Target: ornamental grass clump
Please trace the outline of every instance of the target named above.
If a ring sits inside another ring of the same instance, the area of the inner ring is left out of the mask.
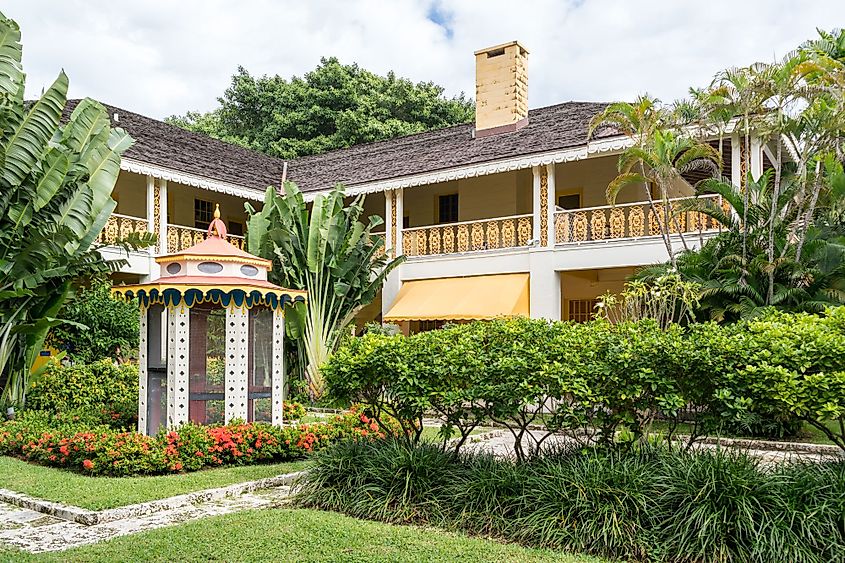
[[[845,461],[766,466],[741,451],[689,450],[642,444],[628,449],[565,447],[544,450],[527,459],[498,458],[488,453],[453,453],[426,442],[413,446],[402,440],[341,442],[317,453],[311,470],[298,482],[295,499],[299,505],[343,512],[353,516],[395,523],[415,523],[495,537],[527,545],[632,561],[703,562],[813,562],[842,561],[845,554]]]

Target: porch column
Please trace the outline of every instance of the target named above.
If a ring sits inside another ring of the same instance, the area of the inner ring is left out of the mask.
[[[147,319],[149,310],[142,305],[140,309],[139,320],[139,345],[138,368],[139,385],[138,404],[138,421],[137,428],[139,433],[143,434],[147,434],[147,394],[148,372],[148,361],[147,357],[148,345],[147,341],[148,335]]]
[[[557,321],[561,319],[561,293],[560,274],[555,269],[555,252],[550,250],[542,250],[529,253],[529,307],[530,317],[534,319],[541,318]]]
[[[158,229],[156,233],[158,237],[158,246],[159,254],[163,255],[168,253],[167,232],[167,227],[168,219],[167,215],[168,205],[168,187],[167,180],[159,179]]]
[[[284,309],[281,307],[273,311],[273,346],[272,351],[273,359],[272,363],[271,418],[272,424],[280,426],[284,423],[283,407],[286,370],[284,351],[285,325],[284,327]]]
[[[542,189],[541,166],[534,166],[532,169],[533,178],[532,191],[532,208],[533,218],[532,239],[542,242],[540,234],[544,227],[545,222],[540,220],[544,216],[545,202],[545,197],[543,196]]]
[[[226,311],[226,338],[225,351],[226,357],[225,388],[225,423],[227,424],[236,417],[247,421],[248,356],[248,340],[249,336],[248,321],[249,310],[245,307],[237,307],[233,301]]]
[[[158,199],[157,188],[155,184],[155,179],[150,175],[146,175],[146,209],[147,231],[151,233],[155,233],[158,215]]]
[[[188,422],[189,374],[189,357],[190,309],[182,305],[168,308],[168,324],[167,401],[167,427],[172,429]]]
[[[742,174],[742,142],[739,134],[735,132],[730,136],[731,148],[731,183],[735,186],[740,187],[744,181]]]
[[[403,254],[403,189],[399,188],[386,193],[386,207],[387,237],[391,242],[395,257]],[[382,288],[382,315],[386,314],[392,306],[401,287],[400,266],[389,273]]]
[[[756,181],[762,176],[763,170],[763,160],[762,143],[760,137],[756,136],[751,136],[750,149],[751,153],[750,158],[750,165],[752,178]]]
[[[555,234],[554,223],[555,219],[556,197],[555,163],[546,165],[546,187],[545,191],[546,223],[546,228],[543,233],[546,237],[546,242],[541,245],[548,247],[555,247]],[[541,175],[541,197],[543,197],[543,184]]]

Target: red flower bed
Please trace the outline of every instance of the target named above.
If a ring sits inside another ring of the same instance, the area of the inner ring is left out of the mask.
[[[283,428],[264,423],[234,423],[224,426],[199,426],[191,424],[151,437],[132,432],[119,432],[104,426],[87,428],[79,421],[67,421],[41,413],[25,413],[20,419],[0,424],[0,454],[11,455],[40,464],[66,468],[93,475],[121,476],[139,474],[160,474],[196,470],[208,467],[301,459],[313,451],[339,439],[356,438],[376,439],[386,435],[362,413],[354,410],[344,415],[339,415],[326,422]]]

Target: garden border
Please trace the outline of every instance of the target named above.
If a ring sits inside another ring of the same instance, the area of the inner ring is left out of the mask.
[[[289,485],[304,474],[306,470],[209,489],[201,490],[156,500],[97,511],[37,498],[22,493],[0,488],[0,501],[23,508],[39,512],[65,520],[88,526],[149,515],[158,512],[240,495],[257,490]]]

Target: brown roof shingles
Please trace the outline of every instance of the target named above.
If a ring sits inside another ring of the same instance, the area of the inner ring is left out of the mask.
[[[569,102],[529,111],[529,123],[519,131],[477,138],[472,137],[473,124],[465,124],[352,147],[289,161],[288,179],[294,181],[305,192],[326,189],[338,183],[353,185],[580,146],[586,144],[589,121],[607,105],[602,103]],[[278,185],[284,162],[280,159],[224,142],[122,109],[106,105],[109,115],[118,114],[118,123],[114,124],[123,128],[135,139],[135,144],[125,153],[125,157],[177,171],[262,191],[269,185]],[[68,112],[77,104],[75,99],[69,103]]]

